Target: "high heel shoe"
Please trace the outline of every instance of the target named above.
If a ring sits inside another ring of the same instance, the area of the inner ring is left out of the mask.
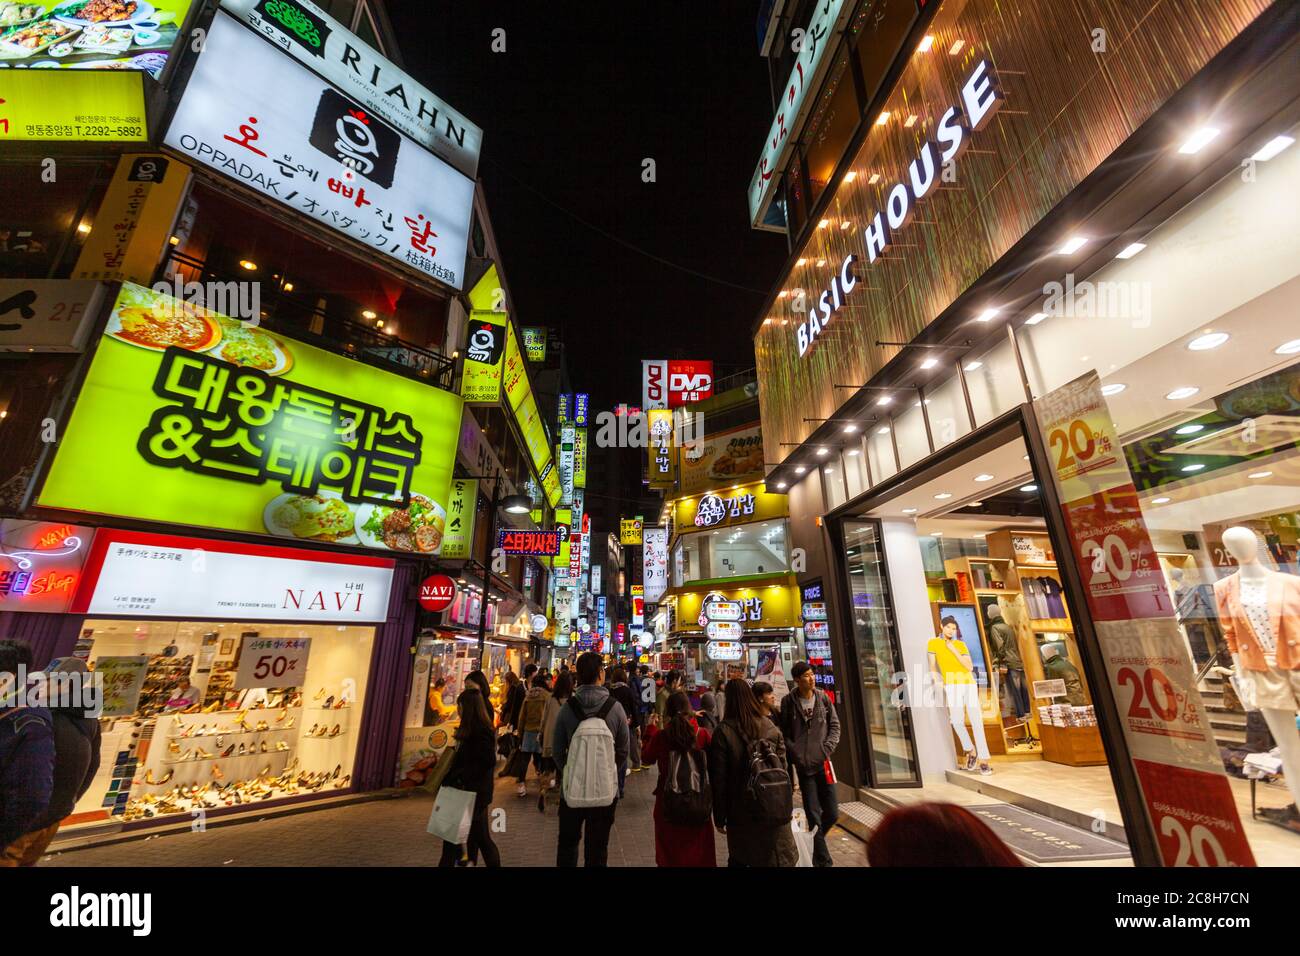
[[[335,699],[333,695],[330,695],[325,701],[322,705],[322,709],[327,710],[332,709]]]
[[[211,759],[214,755],[200,747],[196,748],[194,760]]]
[[[214,763],[211,768],[211,775],[214,779],[219,780],[224,779],[225,775],[218,765]]]
[[[289,719],[285,725],[284,730],[292,729],[295,725],[296,721],[296,717]]]
[[[171,755],[178,755],[182,752],[180,746],[174,741],[169,742],[167,747],[168,751]]]
[[[350,783],[350,775],[346,775],[341,779],[336,781],[333,785],[335,789],[342,789],[348,787]]]
[[[171,780],[174,775],[174,769],[170,769],[165,773],[161,779],[154,780],[152,776],[152,769],[148,769],[146,773],[144,781],[147,785],[158,786],[165,784]]]
[[[331,738],[337,737],[341,732],[341,727],[339,724],[335,724],[328,736]]]
[[[259,721],[255,728],[256,732],[264,732],[269,730],[269,724],[265,721]]]
[[[237,756],[243,757],[247,754],[246,746],[242,741],[239,745]]]
[[[283,709],[278,717],[275,718],[275,722],[279,723],[283,722],[286,718],[288,714],[287,709]]]
[[[312,737],[318,736],[317,735],[318,724],[313,724],[311,728],[307,732],[307,736]]]
[[[276,752],[284,752],[290,749],[289,745],[283,741],[279,741],[276,745]]]
[[[324,697],[326,692],[326,688],[322,687],[313,698],[313,702],[319,700]]]
[[[262,739],[260,746],[260,753],[264,754],[268,752],[269,749],[266,741]]]

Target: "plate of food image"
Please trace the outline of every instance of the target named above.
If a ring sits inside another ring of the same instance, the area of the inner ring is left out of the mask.
[[[117,26],[128,26],[139,22],[152,20],[155,8],[143,0],[72,0],[54,7],[53,15],[68,24],[80,27],[94,25]]]
[[[358,544],[355,529],[357,517],[352,506],[336,492],[321,489],[315,495],[281,494],[272,499],[264,508],[264,524],[268,532],[277,536],[344,544]]]
[[[38,20],[27,25],[13,28],[0,35],[0,47],[9,53],[25,56],[41,52],[52,45],[69,39],[79,33],[79,28],[51,20]]]
[[[141,287],[137,293],[125,285],[116,307],[110,316],[105,334],[132,346],[158,351],[174,346],[197,352],[209,351],[221,341],[223,333],[217,315],[204,308],[185,301],[159,295]]]
[[[40,17],[45,13],[45,5],[38,4],[14,2],[0,2],[0,29],[6,30],[16,26],[22,25]]]
[[[220,345],[213,350],[212,354],[233,364],[258,369],[272,376],[284,375],[293,365],[292,354],[283,341],[262,329],[227,317],[217,315],[223,335]]]
[[[445,529],[446,514],[443,507],[426,495],[411,493],[409,505],[405,508],[382,506],[366,503],[357,508],[356,532],[362,543],[368,547],[413,553],[433,554],[439,550]]]

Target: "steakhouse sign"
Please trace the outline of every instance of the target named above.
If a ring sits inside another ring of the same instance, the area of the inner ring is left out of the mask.
[[[962,105],[949,106],[937,123],[934,138],[925,140],[915,158],[909,164],[906,176],[899,179],[887,192],[884,208],[869,219],[862,235],[868,262],[873,264],[890,249],[898,233],[910,223],[920,203],[931,194],[945,165],[956,161],[970,145],[973,133],[984,129],[1001,106],[1004,97],[994,71],[985,59],[974,66],[961,90]],[[799,357],[805,357],[818,336],[843,306],[859,281],[853,270],[860,257],[852,253],[842,261],[838,274],[814,301],[806,319],[796,327],[796,340]]]

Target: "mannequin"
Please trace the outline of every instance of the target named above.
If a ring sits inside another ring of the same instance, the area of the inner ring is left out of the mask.
[[[992,664],[1006,680],[1009,700],[1015,716],[1023,720],[1030,714],[1030,708],[1024,667],[1015,630],[1003,619],[1001,606],[993,602],[986,608],[989,641],[991,648]]]
[[[1254,531],[1236,525],[1225,530],[1221,539],[1225,549],[1239,564],[1237,571],[1213,584],[1220,622],[1239,681],[1253,686],[1255,701],[1277,743],[1286,783],[1294,800],[1300,804],[1300,735],[1295,718],[1300,705],[1300,577],[1273,571],[1259,561],[1260,542]],[[1296,818],[1296,806],[1288,807],[1290,818]]]
[[[927,643],[927,659],[934,688],[942,687],[951,725],[964,749],[964,755],[958,769],[975,770],[977,761],[981,775],[991,775],[990,757],[983,726],[982,710],[972,658],[966,645],[960,638],[958,623],[953,616],[944,616],[941,621],[941,633]],[[971,734],[966,729],[967,718],[971,725]]]
[[[1042,645],[1041,652],[1044,663],[1044,674],[1047,679],[1060,679],[1065,682],[1067,702],[1073,706],[1085,706],[1087,700],[1079,672],[1064,652],[1064,645],[1058,641]]]

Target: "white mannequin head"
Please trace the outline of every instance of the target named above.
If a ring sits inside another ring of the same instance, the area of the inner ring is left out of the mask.
[[[1062,650],[1062,644],[1055,642],[1042,645],[1041,652],[1044,661],[1050,660],[1060,654]]]
[[[996,621],[1002,619],[1002,610],[998,604],[994,603],[989,605],[987,608],[987,616],[990,621]]]
[[[1259,540],[1255,533],[1247,527],[1233,526],[1223,531],[1222,540],[1225,550],[1239,563],[1240,571],[1248,577],[1258,577],[1265,573],[1265,569],[1260,565],[1258,556]]]

